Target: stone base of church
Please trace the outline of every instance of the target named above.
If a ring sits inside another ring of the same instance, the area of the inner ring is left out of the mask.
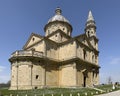
[[[32,86],[12,86],[8,89],[11,90],[27,90],[32,89]]]
[[[45,85],[47,86],[41,86],[43,85],[39,86],[35,85],[37,86],[12,86],[8,89],[11,90],[25,90],[38,89],[51,88],[83,88],[84,86],[83,85],[79,86],[78,85],[74,86],[64,86],[66,85],[57,86],[53,85],[55,86],[49,86]],[[92,85],[86,85],[86,87],[95,87]]]

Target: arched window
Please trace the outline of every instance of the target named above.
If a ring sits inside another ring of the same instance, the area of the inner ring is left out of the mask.
[[[88,30],[88,37],[90,37],[90,32]]]
[[[33,41],[36,39],[33,37],[32,40]]]
[[[95,63],[97,63],[97,54],[95,57]]]
[[[92,61],[94,64],[94,55],[92,55]]]
[[[48,30],[48,36],[50,34],[50,30]]]
[[[61,42],[63,38],[63,37],[61,34]]]
[[[83,50],[83,57],[85,61],[86,58],[86,50]]]

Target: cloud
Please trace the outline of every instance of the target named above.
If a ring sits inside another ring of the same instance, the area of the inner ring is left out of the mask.
[[[120,64],[120,58],[112,58],[111,62],[109,63],[112,64]]]
[[[0,72],[1,72],[6,68],[4,66],[0,66]]]

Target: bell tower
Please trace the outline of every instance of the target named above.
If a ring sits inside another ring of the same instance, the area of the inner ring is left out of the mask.
[[[96,34],[96,24],[93,16],[91,11],[90,10],[88,16],[87,21],[85,27],[85,33],[86,35],[89,39],[91,44],[94,48],[98,50],[98,40]]]

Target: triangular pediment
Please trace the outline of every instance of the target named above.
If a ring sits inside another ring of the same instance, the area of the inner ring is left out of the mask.
[[[71,37],[59,29],[55,31],[54,32],[47,36],[45,37],[52,40],[58,43],[61,43],[70,39]]]
[[[29,38],[25,45],[24,44],[23,49],[25,49],[36,43],[40,41],[43,37],[37,34],[33,33],[32,33]]]
[[[69,39],[72,38],[68,35],[66,34],[61,30],[59,29],[47,36],[47,38],[48,38],[56,34],[56,33],[60,33],[65,37]]]

